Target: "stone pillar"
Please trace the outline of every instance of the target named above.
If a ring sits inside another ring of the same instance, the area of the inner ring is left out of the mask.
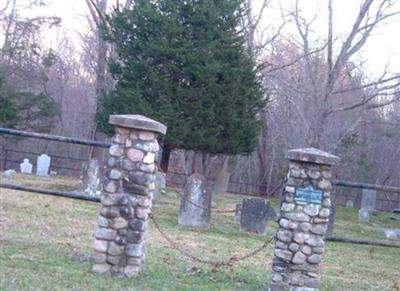
[[[162,124],[148,118],[138,115],[110,115],[109,123],[115,125],[115,132],[109,152],[109,157],[107,161],[105,175],[101,197],[102,210],[97,220],[97,228],[95,236],[92,272],[102,274],[110,274],[120,276],[131,277],[136,275],[142,270],[145,256],[145,244],[147,233],[149,215],[152,204],[156,166],[155,161],[159,146],[156,138],[160,134],[166,134],[166,127]]]
[[[324,250],[325,244],[323,238],[327,230],[331,201],[331,166],[337,162],[340,158],[313,148],[290,150],[287,157],[289,161],[289,171],[286,184],[283,193],[279,222],[279,227],[276,234],[275,255],[272,265],[272,281],[269,290],[316,290],[320,283],[319,274],[319,266]]]

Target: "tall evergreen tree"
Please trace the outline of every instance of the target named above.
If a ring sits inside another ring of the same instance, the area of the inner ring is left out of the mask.
[[[257,114],[265,103],[254,69],[254,63],[245,51],[243,35],[239,30],[239,19],[242,0],[137,0],[131,10],[114,11],[108,18],[109,29],[106,38],[115,44],[118,60],[110,64],[110,71],[117,82],[115,90],[102,99],[102,107],[97,119],[100,129],[108,133],[111,129],[107,123],[109,114],[141,114],[163,122],[169,127],[164,143],[167,148],[181,148],[194,150],[198,152],[234,154],[251,152],[255,148],[259,127]]]

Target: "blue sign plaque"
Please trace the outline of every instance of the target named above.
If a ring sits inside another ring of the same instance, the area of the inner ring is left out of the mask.
[[[316,190],[311,186],[308,186],[304,188],[297,188],[294,196],[294,200],[299,204],[316,204],[321,205],[322,201],[323,193],[322,191]]]

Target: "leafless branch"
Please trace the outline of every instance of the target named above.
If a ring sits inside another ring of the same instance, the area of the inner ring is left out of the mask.
[[[107,26],[107,22],[105,19],[104,9],[103,9],[99,7],[100,3],[94,1],[96,0],[85,0],[92,16],[93,18],[93,19],[98,27],[103,26],[105,29]]]
[[[0,9],[0,13],[4,13],[8,8],[10,4],[10,0],[6,0],[5,5],[4,3],[4,8]]]
[[[327,44],[326,43],[321,47],[316,49],[308,52],[309,53],[303,54],[299,56],[287,63],[279,66],[278,65],[274,65],[270,63],[268,65],[273,67],[272,69],[264,71],[267,74],[269,74],[276,71],[284,69],[293,65],[305,58],[322,51],[325,50]],[[264,64],[260,64],[261,67]]]

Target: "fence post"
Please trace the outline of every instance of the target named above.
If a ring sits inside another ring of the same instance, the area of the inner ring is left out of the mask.
[[[273,271],[271,284],[269,290],[316,290],[320,283],[319,276],[319,264],[321,260],[325,244],[323,238],[326,232],[329,219],[331,201],[330,197],[332,188],[331,179],[331,166],[337,162],[340,158],[313,148],[290,150],[287,157],[289,161],[289,171],[284,189],[280,210],[279,227],[276,234],[275,255],[272,266]]]
[[[5,171],[7,170],[6,166],[7,167],[8,151],[8,149],[5,149],[5,153],[3,165],[3,170]]]
[[[157,140],[157,135],[166,133],[166,126],[151,119],[138,115],[110,115],[109,123],[115,125],[115,132],[109,152],[109,158],[107,162],[103,190],[101,196],[102,209],[97,220],[97,228],[95,235],[94,250],[92,272],[100,274],[110,274],[118,276],[132,277],[138,275],[143,268],[145,253],[145,242],[147,234],[148,222],[152,204],[156,166],[155,162],[159,147]]]

